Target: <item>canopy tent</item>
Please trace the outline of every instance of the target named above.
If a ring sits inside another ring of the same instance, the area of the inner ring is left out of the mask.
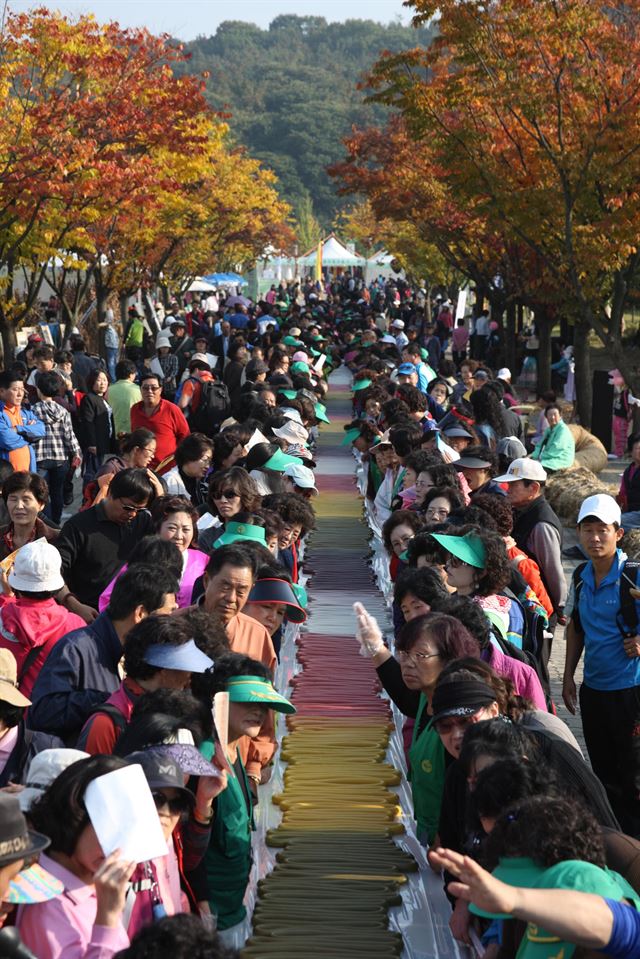
[[[217,286],[212,283],[198,276],[189,286],[187,289],[188,292],[216,292]]]
[[[321,264],[323,268],[342,267],[362,267],[366,265],[365,258],[353,253],[332,234],[322,242]],[[315,248],[297,260],[298,266],[309,267],[315,267],[319,249]]]
[[[216,286],[229,286],[234,285],[245,286],[249,283],[241,275],[231,272],[225,273],[213,273],[202,278],[203,280]]]

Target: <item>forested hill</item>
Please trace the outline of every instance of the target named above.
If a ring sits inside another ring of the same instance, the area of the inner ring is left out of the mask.
[[[365,104],[363,94],[355,88],[383,50],[398,51],[429,43],[429,28],[414,29],[394,23],[384,25],[371,21],[353,20],[342,23],[328,23],[324,18],[283,15],[275,18],[266,31],[247,22],[229,21],[222,23],[212,37],[200,37],[185,46],[192,59],[184,68],[195,73],[209,71],[208,96],[213,107],[230,111],[233,134],[250,152],[278,173],[282,195],[292,204],[300,220],[308,218],[311,199],[312,211],[324,228],[331,225],[342,204],[325,169],[344,155],[341,140],[353,124],[368,124],[383,119],[382,108]]]

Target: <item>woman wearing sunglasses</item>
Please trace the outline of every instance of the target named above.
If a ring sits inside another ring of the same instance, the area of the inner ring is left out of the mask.
[[[205,528],[205,517],[202,517],[198,524],[201,531],[199,537],[199,548],[209,553],[214,546],[215,541],[224,531],[225,524],[240,512],[252,513],[261,506],[261,497],[256,484],[243,467],[235,466],[215,473],[210,477],[207,500],[209,526]]]

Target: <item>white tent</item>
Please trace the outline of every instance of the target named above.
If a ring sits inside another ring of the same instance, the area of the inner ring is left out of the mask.
[[[353,253],[332,234],[323,241],[322,248],[322,268],[343,267],[361,267],[366,265],[365,258]],[[317,259],[317,247],[297,260],[298,266],[309,267],[315,267]]]

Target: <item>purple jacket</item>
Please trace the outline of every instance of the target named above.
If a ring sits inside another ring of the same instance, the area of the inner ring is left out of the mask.
[[[176,599],[179,608],[185,608],[192,603],[192,594],[195,581],[204,573],[209,559],[208,555],[200,550],[188,548],[186,552],[186,560],[180,582],[180,587]],[[99,612],[103,612],[107,608],[116,580],[128,569],[128,564],[125,564],[100,595],[99,602]]]
[[[535,708],[542,711],[548,711],[544,693],[538,677],[534,669],[528,664],[512,658],[506,655],[491,644],[488,650],[483,651],[482,657],[498,674],[511,680],[517,694],[533,702]]]

